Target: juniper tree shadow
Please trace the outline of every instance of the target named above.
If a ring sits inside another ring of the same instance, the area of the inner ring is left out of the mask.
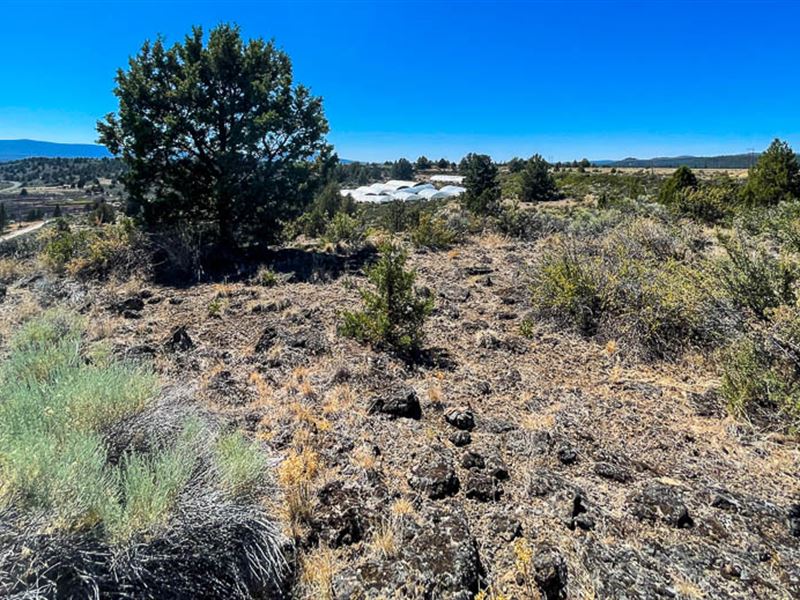
[[[373,246],[366,245],[356,251],[347,253],[335,252],[325,252],[312,248],[258,248],[235,252],[228,250],[207,248],[196,263],[190,266],[176,263],[165,249],[158,248],[153,254],[153,279],[155,283],[179,287],[189,287],[200,282],[236,282],[251,279],[262,267],[266,267],[283,276],[286,281],[296,283],[315,283],[335,280],[344,275],[359,273],[368,264],[375,260],[377,252]]]

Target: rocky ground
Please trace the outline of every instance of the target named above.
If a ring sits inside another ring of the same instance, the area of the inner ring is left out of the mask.
[[[472,598],[482,589],[486,598],[800,598],[800,503],[797,442],[732,419],[715,393],[716,381],[707,357],[692,354],[675,363],[644,363],[626,353],[627,339],[600,345],[535,322],[523,338],[520,326],[527,312],[526,268],[537,246],[484,236],[446,253],[411,253],[419,284],[436,296],[436,310],[426,326],[427,360],[415,367],[337,335],[338,311],[360,305],[357,286],[365,284],[359,261],[301,252],[278,256],[273,267],[282,274],[280,284],[267,288],[245,281],[172,288],[141,282],[84,284],[55,278],[32,267],[8,285],[0,312],[3,336],[45,304],[67,304],[86,314],[93,336],[124,356],[152,360],[168,385],[196,390],[196,400],[250,433],[278,459],[274,506],[298,548],[296,596],[342,598]]]

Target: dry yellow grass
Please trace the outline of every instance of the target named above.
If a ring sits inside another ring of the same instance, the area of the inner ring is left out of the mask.
[[[370,541],[370,545],[373,550],[380,558],[389,559],[396,556],[398,552],[401,540],[397,529],[397,525],[392,518],[381,523],[374,532]]]
[[[300,581],[303,593],[303,598],[310,600],[335,600],[333,585],[333,579],[340,567],[340,559],[335,550],[322,546],[304,555],[302,559]]]

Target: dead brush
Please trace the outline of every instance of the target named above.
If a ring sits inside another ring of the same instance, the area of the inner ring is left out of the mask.
[[[370,545],[373,551],[382,559],[391,559],[397,556],[402,540],[402,536],[399,530],[401,524],[396,520],[391,518],[381,522],[374,532],[370,541]]]
[[[335,550],[327,547],[321,546],[302,557],[300,583],[302,590],[302,598],[318,600],[335,600],[336,596],[334,590],[333,579],[338,570],[340,559]]]
[[[284,490],[286,515],[291,526],[295,528],[307,522],[313,511],[313,503],[311,491],[312,482],[318,475],[320,468],[320,462],[318,454],[310,448],[304,447],[300,450],[291,449],[282,462],[278,470],[278,480]]]
[[[341,412],[347,410],[352,407],[355,401],[355,396],[351,387],[346,384],[339,384],[326,394],[325,401],[322,407],[323,413],[327,415]]]

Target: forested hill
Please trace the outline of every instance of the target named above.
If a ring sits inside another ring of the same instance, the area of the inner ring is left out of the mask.
[[[24,185],[75,185],[82,187],[84,183],[100,178],[117,179],[125,170],[124,165],[120,159],[110,158],[29,158],[23,160],[4,162],[0,162],[0,180],[20,182]]]
[[[749,168],[757,159],[760,154],[754,153],[714,156],[707,157],[696,156],[660,157],[649,159],[626,158],[618,161],[598,161],[597,164],[612,167],[657,168],[674,168],[685,165],[691,168],[713,168],[726,169]]]
[[[112,156],[104,146],[92,144],[66,144],[43,141],[39,141],[24,139],[16,140],[0,140],[0,162],[11,161],[34,157],[59,158],[106,158]]]

